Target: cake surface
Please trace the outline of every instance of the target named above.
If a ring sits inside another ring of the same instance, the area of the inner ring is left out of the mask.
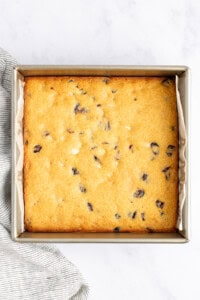
[[[70,77],[66,76],[58,77],[51,77],[26,77],[24,95],[24,184],[25,224],[26,230],[36,232],[71,232],[75,231],[92,232],[168,232],[176,230],[178,202],[178,122],[176,102],[175,78],[151,77]]]

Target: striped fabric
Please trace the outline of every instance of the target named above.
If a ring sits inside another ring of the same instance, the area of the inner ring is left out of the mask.
[[[10,55],[0,48],[0,299],[5,300],[63,300],[70,299],[72,300],[87,299],[88,288],[83,279],[78,269],[63,256],[54,246],[47,244],[25,244],[12,241],[10,235],[10,192],[11,188],[10,183],[11,131],[10,125],[11,91],[11,75],[12,69],[16,62]]]

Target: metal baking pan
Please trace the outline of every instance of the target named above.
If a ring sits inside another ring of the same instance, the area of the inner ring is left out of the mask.
[[[18,96],[20,92],[19,80],[23,80],[25,76],[60,76],[64,75],[75,76],[173,76],[177,75],[179,78],[179,88],[181,99],[187,134],[189,138],[189,68],[185,66],[62,66],[28,66],[22,65],[14,68],[13,73],[12,109],[12,239],[19,242],[65,242],[72,243],[76,242],[83,243],[184,243],[189,241],[190,236],[189,229],[190,210],[189,200],[190,196],[189,187],[189,160],[188,141],[185,154],[187,162],[186,194],[186,198],[183,209],[183,230],[172,233],[82,233],[78,232],[70,233],[33,233],[24,231],[20,225],[24,222],[24,216],[20,209],[20,206],[23,201],[20,197],[16,184],[16,167],[19,156],[19,152],[16,143],[16,125],[15,116],[16,118]]]

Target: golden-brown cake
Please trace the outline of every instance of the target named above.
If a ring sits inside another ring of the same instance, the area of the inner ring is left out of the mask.
[[[174,78],[148,77],[64,77],[26,77],[25,82],[24,132],[24,182],[25,224],[26,230],[36,232],[70,232],[74,231],[93,232],[155,232],[161,232],[174,231],[176,227],[178,200],[178,129],[175,84]]]

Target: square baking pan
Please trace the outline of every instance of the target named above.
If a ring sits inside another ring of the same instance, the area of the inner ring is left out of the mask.
[[[12,108],[12,231],[12,239],[19,242],[65,242],[72,243],[76,242],[83,243],[167,243],[184,243],[189,241],[190,235],[189,225],[190,213],[190,209],[189,200],[190,196],[189,189],[189,150],[188,152],[189,139],[189,68],[185,66],[62,66],[30,66],[22,65],[14,68],[13,73]],[[19,158],[19,149],[16,140],[16,117],[18,105],[19,94],[23,91],[19,84],[27,76],[107,76],[155,76],[159,77],[168,76],[175,76],[178,75],[178,84],[186,129],[187,138],[187,142],[185,154],[186,160],[186,196],[183,208],[182,221],[182,229],[172,233],[83,233],[79,232],[69,233],[38,233],[28,232],[24,230],[23,194],[18,191],[16,182],[17,178],[16,168]]]

